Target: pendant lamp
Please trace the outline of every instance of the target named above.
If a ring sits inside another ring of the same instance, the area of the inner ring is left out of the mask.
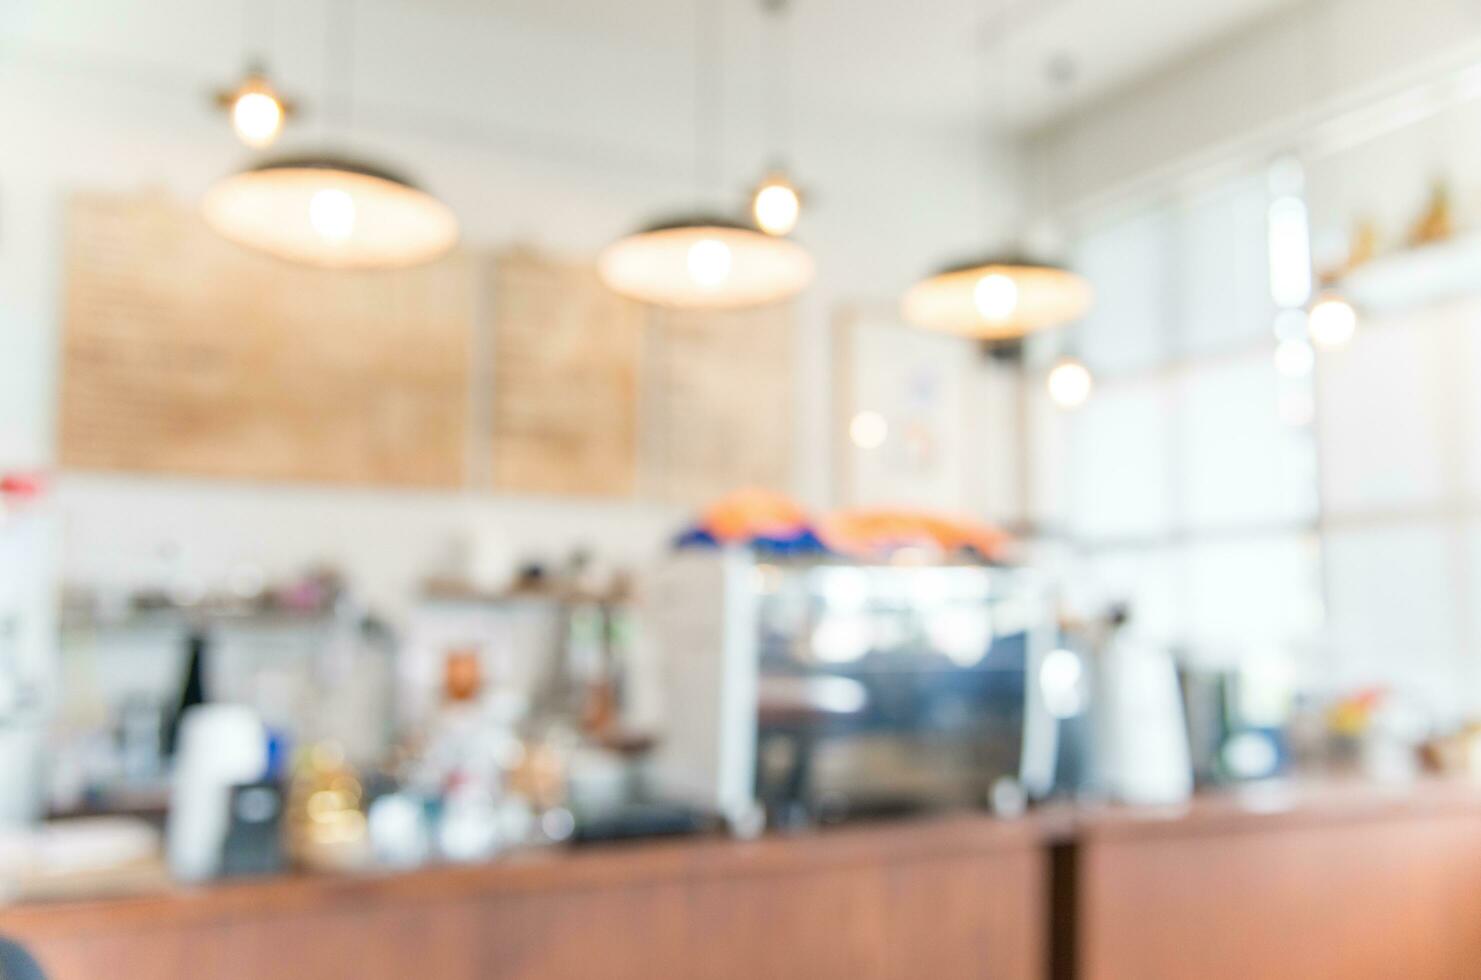
[[[683,218],[656,223],[614,242],[598,258],[598,274],[607,287],[622,296],[656,306],[688,310],[732,310],[778,303],[799,293],[814,279],[815,265],[807,249],[785,238],[775,237],[718,214],[702,212]],[[697,21],[700,37],[696,45],[696,159],[703,157],[703,128],[719,120],[718,101],[719,38],[714,0],[698,0]]]
[[[901,305],[904,320],[917,327],[986,340],[1008,340],[1079,319],[1090,309],[1094,293],[1088,281],[1067,269],[1022,257],[991,258],[950,266],[916,284],[906,294]]]
[[[773,62],[766,74],[770,87],[767,110],[771,149],[778,161],[785,158],[790,140],[790,47],[786,19],[790,0],[760,0],[763,14],[770,20],[772,35],[768,48]],[[752,218],[757,228],[769,235],[784,236],[791,234],[801,217],[804,197],[783,163],[778,162],[752,188],[750,209]]]
[[[779,237],[788,235],[794,230],[801,216],[803,198],[800,191],[781,168],[777,168],[765,176],[755,187],[752,193],[751,211],[756,227],[766,234]]]
[[[1079,320],[1089,311],[1095,297],[1089,281],[1066,268],[1021,254],[993,255],[943,268],[914,285],[902,299],[901,317],[916,327],[988,341],[1007,341]],[[1065,60],[1050,65],[1051,76],[1066,83],[1074,68]],[[1003,79],[985,79],[984,89],[992,93],[1004,90]]]
[[[288,120],[295,112],[294,104],[280,93],[270,80],[265,68],[259,64],[252,64],[236,86],[218,91],[213,98],[217,107],[228,114],[237,137],[245,145],[254,149],[264,149],[276,141]]]
[[[243,30],[248,56],[246,71],[235,84],[216,91],[211,98],[215,107],[227,115],[239,140],[247,147],[260,150],[273,145],[296,110],[293,102],[281,93],[271,79],[263,56],[271,47],[271,22],[272,4],[254,0],[243,0]]]
[[[317,153],[267,160],[219,180],[207,192],[200,205],[205,222],[224,237],[239,244],[296,263],[335,269],[382,269],[410,266],[433,260],[451,249],[459,237],[456,217],[446,205],[404,177],[380,167],[333,153]],[[330,40],[347,46],[352,35],[353,4],[346,1],[339,30],[330,31]],[[349,51],[343,51],[342,77],[350,79]],[[335,51],[331,50],[327,61],[335,62]]]
[[[608,287],[621,294],[650,304],[678,309],[738,309],[780,302],[803,290],[814,276],[814,263],[808,252],[795,242],[770,236],[720,216],[698,216],[687,219],[657,224],[622,239],[607,248],[599,258],[598,272]]]
[[[229,176],[211,187],[202,202],[203,217],[218,233],[239,244],[294,262],[331,268],[366,269],[408,266],[430,261],[448,251],[459,237],[456,218],[446,205],[400,176],[364,163],[317,155],[273,160]]]

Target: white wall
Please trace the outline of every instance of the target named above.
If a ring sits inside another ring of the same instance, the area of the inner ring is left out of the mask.
[[[1046,170],[1052,196],[1061,208],[1133,189],[1149,193],[1205,165],[1228,164],[1230,152],[1279,152],[1288,137],[1311,136],[1302,119],[1339,114],[1346,108],[1368,103],[1444,66],[1481,62],[1481,7],[1469,0],[1309,0],[1291,7],[1130,86],[1101,98],[1043,129],[1034,140],[1034,152]]]
[[[452,205],[471,244],[526,243],[588,256],[616,235],[693,199],[688,53],[636,50],[580,26],[541,33],[470,5],[385,2],[367,3],[357,26],[354,125],[331,127],[330,137],[405,168]],[[0,115],[10,136],[0,160],[0,469],[52,464],[60,286],[60,220],[66,194],[79,188],[165,187],[186,201],[245,158],[206,96],[240,70],[242,5],[218,0],[88,0],[64,4],[11,0],[0,13]],[[183,560],[211,579],[243,560],[277,573],[320,558],[345,562],[381,597],[402,594],[462,533],[488,549],[490,568],[528,547],[546,553],[578,539],[627,560],[655,548],[680,515],[657,508],[612,503],[540,501],[62,474],[56,497],[66,535],[65,572],[72,579],[112,580],[158,573],[160,553],[185,548]],[[936,261],[975,250],[989,223],[1003,228],[1015,197],[1016,156],[1010,149],[983,148],[977,134],[910,127],[896,120],[808,110],[801,92],[792,158],[817,203],[800,232],[819,260],[819,281],[801,300],[796,365],[795,491],[813,504],[829,497],[829,317],[843,302],[888,301]],[[322,5],[276,4],[274,61],[286,86],[311,98],[323,75],[326,22]],[[758,113],[737,109],[726,116],[724,187],[737,196],[768,162]],[[637,79],[652,104],[614,104],[610,75]],[[287,145],[312,145],[324,136],[323,123],[307,118]],[[756,37],[729,37],[731,63],[744,61]],[[748,86],[732,81],[726,91],[738,103]]]

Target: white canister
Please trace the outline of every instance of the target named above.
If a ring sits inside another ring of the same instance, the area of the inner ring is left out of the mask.
[[[189,709],[182,718],[174,773],[167,833],[167,856],[171,873],[184,880],[205,880],[218,872],[229,821],[231,787],[261,779],[267,765],[267,732],[257,714],[245,706],[225,704],[203,704]]]

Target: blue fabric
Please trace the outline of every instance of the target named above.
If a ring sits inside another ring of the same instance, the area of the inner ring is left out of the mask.
[[[774,555],[820,554],[829,550],[810,528],[801,528],[795,534],[787,536],[758,536],[743,542],[759,552]],[[678,534],[672,543],[676,549],[695,548],[715,548],[721,544],[709,530],[696,526]]]
[[[45,980],[45,975],[36,961],[25,949],[13,942],[0,938],[0,980]]]

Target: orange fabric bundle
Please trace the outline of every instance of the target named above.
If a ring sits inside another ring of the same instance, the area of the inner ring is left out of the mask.
[[[840,553],[862,558],[878,557],[900,547],[924,547],[947,556],[971,549],[987,560],[1004,560],[1011,544],[1011,537],[1001,530],[973,518],[953,517],[912,510],[869,508],[837,512],[824,519],[820,527],[820,537],[829,548]]]
[[[810,530],[811,522],[805,510],[788,496],[771,490],[752,487],[737,490],[719,499],[704,510],[698,524],[718,541],[727,543],[742,542],[760,538],[791,538]]]

